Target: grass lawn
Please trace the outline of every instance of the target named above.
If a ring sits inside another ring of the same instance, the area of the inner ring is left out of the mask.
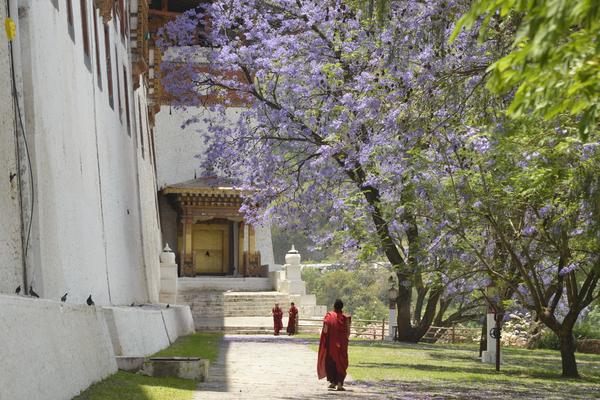
[[[123,371],[119,371],[106,379],[93,385],[72,400],[190,400],[193,396],[197,383],[196,381],[178,378],[161,378],[145,376]],[[179,339],[171,346],[155,354],[154,356],[162,356],[197,357],[208,359],[212,362],[218,357],[219,344],[223,336],[219,333],[197,333]]]
[[[190,400],[198,383],[192,380],[177,378],[159,378],[144,376],[133,373],[123,371],[119,371],[108,378],[100,382],[93,385],[72,400],[162,400],[166,399],[173,400]]]
[[[179,338],[169,347],[153,355],[157,357],[197,357],[210,360],[212,364],[217,359],[219,352],[219,344],[222,339],[222,333],[196,333],[191,335]]]
[[[375,341],[352,340],[349,349],[350,366],[348,372],[355,380],[386,389],[389,393],[401,391],[412,391],[417,398],[424,394],[447,396],[453,398],[480,398],[482,394],[486,398],[556,398],[585,399],[600,398],[600,355],[576,354],[581,380],[561,379],[561,364],[559,352],[553,351],[507,348],[503,349],[503,363],[498,374],[493,365],[481,363],[478,357],[478,347],[473,345],[441,345],[390,343]]]

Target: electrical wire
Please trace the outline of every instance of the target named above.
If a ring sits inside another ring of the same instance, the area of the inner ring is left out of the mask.
[[[20,130],[23,138],[28,166],[30,181],[30,214],[28,224],[26,237],[23,250],[23,260],[24,265],[23,270],[23,277],[26,294],[27,292],[27,270],[26,266],[32,227],[34,211],[35,200],[34,179],[29,147],[26,135],[18,97],[14,59],[14,50],[12,40],[9,40],[10,63],[12,83],[13,100],[18,117],[17,119],[21,129]],[[10,11],[10,7],[7,1],[6,9],[8,18],[11,18]],[[19,160],[21,151],[17,150],[17,157]],[[22,203],[21,201],[21,214],[23,217]],[[17,149],[19,148],[17,136]],[[20,166],[19,168],[19,177],[20,175]]]

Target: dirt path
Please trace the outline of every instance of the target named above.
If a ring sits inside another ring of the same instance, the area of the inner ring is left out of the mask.
[[[375,394],[367,387],[354,384],[350,378],[346,384],[347,391],[343,392],[329,391],[325,380],[316,380],[316,353],[308,347],[309,341],[281,336],[226,335],[222,341],[219,359],[211,366],[208,381],[200,384],[193,400],[234,399],[321,399],[325,398],[354,399],[381,399],[390,397]]]

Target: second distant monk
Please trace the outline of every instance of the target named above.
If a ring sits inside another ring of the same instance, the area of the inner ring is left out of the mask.
[[[297,333],[298,321],[298,310],[295,306],[295,305],[292,301],[289,311],[289,318],[288,322],[287,331],[288,335],[292,335],[296,333]]]

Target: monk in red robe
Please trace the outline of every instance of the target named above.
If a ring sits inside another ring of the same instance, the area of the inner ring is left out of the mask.
[[[281,308],[280,309],[278,303],[276,303],[274,307],[273,309],[272,307],[272,313],[274,321],[274,334],[275,336],[279,335],[279,331],[284,328],[283,327],[283,323],[282,322],[283,312]]]
[[[343,302],[338,298],[334,304],[334,311],[329,312],[325,317],[321,335],[318,355],[317,372],[319,380],[326,377],[330,383],[329,388],[341,391],[345,390],[343,386],[348,366],[348,346],[350,330],[351,317],[343,314]]]
[[[297,333],[298,328],[298,309],[296,308],[294,303],[292,301],[289,311],[288,310],[289,316],[287,328],[287,332],[290,336],[296,333]]]

